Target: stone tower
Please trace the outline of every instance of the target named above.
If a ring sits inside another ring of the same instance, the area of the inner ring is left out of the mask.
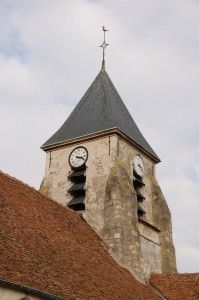
[[[176,272],[175,250],[173,245],[171,217],[170,212],[155,176],[155,166],[160,160],[142,135],[123,102],[105,70],[103,62],[102,68],[96,78],[69,117],[57,132],[40,147],[46,152],[46,160],[45,175],[41,185],[41,192],[47,195],[63,205],[71,208],[82,214],[83,218],[88,222],[101,237],[112,255],[118,263],[126,268],[140,280],[147,279],[151,272],[170,273]]]

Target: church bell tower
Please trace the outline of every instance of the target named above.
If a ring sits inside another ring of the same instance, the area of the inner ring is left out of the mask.
[[[104,51],[107,45],[105,38],[106,29],[103,27],[104,34],[102,67],[99,73],[89,88],[68,118],[58,131],[43,144],[41,148],[46,152],[46,160],[45,175],[41,185],[40,191],[61,204],[67,206],[81,214],[100,236],[107,246],[110,253],[118,263],[127,269],[137,278],[141,280],[147,279],[151,272],[164,273],[171,273],[176,272],[175,250],[173,245],[172,234],[171,215],[168,207],[155,176],[155,168],[160,159],[142,135],[114,86],[105,69]]]

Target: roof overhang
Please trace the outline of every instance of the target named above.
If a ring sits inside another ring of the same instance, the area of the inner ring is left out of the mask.
[[[135,147],[141,152],[151,159],[153,161],[158,164],[161,160],[157,157],[153,155],[149,152],[147,151],[141,146],[133,140],[127,135],[119,129],[115,127],[110,129],[109,129],[82,136],[77,137],[72,139],[70,139],[56,143],[49,145],[45,146],[41,146],[41,149],[47,152],[60,148],[61,148],[82,142],[86,142],[97,138],[101,138],[107,136],[113,135],[115,134],[122,138],[127,142]]]

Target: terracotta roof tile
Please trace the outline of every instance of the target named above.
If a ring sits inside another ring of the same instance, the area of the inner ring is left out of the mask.
[[[0,172],[0,279],[9,281],[60,296],[64,298],[81,299],[111,300],[150,299],[161,299],[149,288],[140,283],[127,271],[118,266],[117,264],[108,253],[101,240],[91,227],[76,213],[69,209],[58,204],[52,200],[44,196],[34,189],[11,177]]]
[[[166,299],[173,300],[198,300],[199,298],[199,273],[195,273],[189,274],[190,273],[185,273],[183,274],[152,274],[150,280],[150,284],[151,284],[157,288],[166,298]]]

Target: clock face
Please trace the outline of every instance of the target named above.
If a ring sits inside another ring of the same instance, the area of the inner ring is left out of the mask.
[[[86,163],[88,156],[88,152],[86,148],[81,146],[76,148],[71,152],[71,153],[69,157],[69,162],[71,166],[71,167],[76,168],[78,168],[82,166]]]
[[[133,164],[133,165],[135,173],[141,177],[143,176],[144,172],[144,165],[142,160],[140,156],[141,155],[137,155],[134,157]]]

